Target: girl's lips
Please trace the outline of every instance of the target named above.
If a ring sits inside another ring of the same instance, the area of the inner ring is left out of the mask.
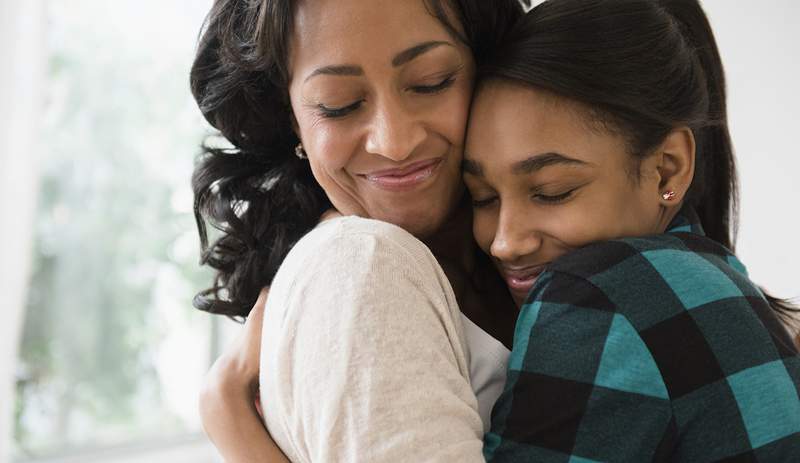
[[[539,276],[545,269],[544,265],[533,266],[521,269],[511,269],[503,267],[501,268],[501,272],[505,281],[511,292],[518,295],[527,296]]]
[[[395,191],[399,191],[412,189],[432,177],[441,163],[441,158],[436,159],[421,161],[414,163],[402,168],[377,171],[363,175],[365,179],[380,188]]]

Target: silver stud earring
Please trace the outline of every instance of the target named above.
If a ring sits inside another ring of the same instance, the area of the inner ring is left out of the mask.
[[[302,143],[298,143],[298,144],[295,148],[295,155],[300,159],[304,159],[302,160],[308,159],[307,155],[303,147]]]

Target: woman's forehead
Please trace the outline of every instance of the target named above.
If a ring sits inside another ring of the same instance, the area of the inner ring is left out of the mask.
[[[391,60],[391,56],[416,45],[432,41],[456,42],[447,29],[432,12],[423,0],[315,0],[300,2],[296,7],[290,48],[293,62],[323,61],[336,64],[373,59]]]

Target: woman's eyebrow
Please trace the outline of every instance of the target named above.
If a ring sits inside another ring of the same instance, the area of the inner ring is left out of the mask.
[[[409,62],[430,50],[440,46],[454,46],[450,43],[445,41],[428,41],[409,48],[399,53],[392,59],[391,63],[393,67],[398,67]]]
[[[400,52],[392,59],[391,63],[393,67],[398,67],[409,62],[430,50],[440,46],[454,46],[450,43],[445,41],[427,41],[414,46]],[[321,75],[346,76],[359,76],[364,74],[363,70],[360,66],[347,64],[341,65],[328,65],[316,69],[303,81],[306,82],[315,77]]]
[[[356,76],[363,75],[363,70],[360,66],[350,65],[330,65],[318,68],[311,73],[304,81],[305,82],[309,81],[310,79],[319,75],[349,76]]]

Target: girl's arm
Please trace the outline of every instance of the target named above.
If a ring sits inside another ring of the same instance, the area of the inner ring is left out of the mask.
[[[268,291],[264,289],[246,321],[242,333],[226,351],[217,359],[206,377],[205,383],[200,395],[199,407],[202,423],[207,434],[227,463],[251,463],[255,462],[274,463],[289,462],[272,439],[259,418],[259,412],[257,408],[258,375],[263,314]]]

